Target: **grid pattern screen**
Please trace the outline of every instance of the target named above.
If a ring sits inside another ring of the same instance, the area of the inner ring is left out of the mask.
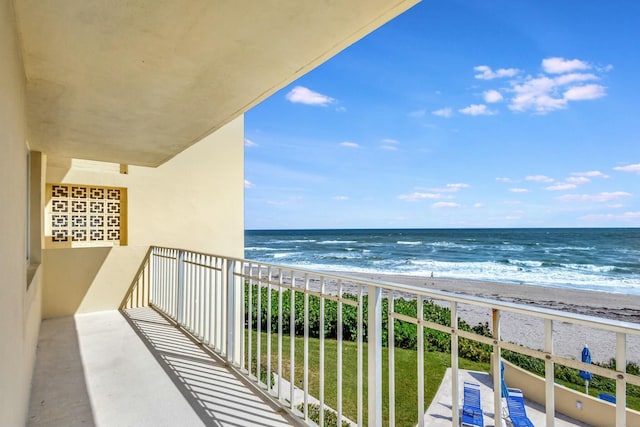
[[[126,206],[126,189],[122,188],[90,186],[71,184],[48,184],[47,222],[45,233],[49,247],[103,246],[123,245],[125,240],[123,223],[125,218],[124,213]]]

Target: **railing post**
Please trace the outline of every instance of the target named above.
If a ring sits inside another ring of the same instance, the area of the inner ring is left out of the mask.
[[[555,427],[555,387],[554,364],[553,360],[547,359],[545,362],[545,398],[546,420],[546,427]],[[545,339],[544,348],[545,352],[549,354],[549,356],[553,355],[553,321],[550,319],[545,319]]]
[[[497,309],[492,309],[492,325],[494,345],[493,346],[493,375],[494,397],[494,417],[496,425],[501,425],[502,410],[501,389],[501,354],[499,342],[500,340],[500,311]]]
[[[381,298],[382,291],[379,287],[368,285],[368,391],[368,425],[374,427],[382,427],[382,296]]]
[[[236,268],[236,261],[228,259],[227,264],[226,278],[227,290],[226,294],[227,298],[226,341],[227,361],[233,365],[240,366],[241,358],[241,345],[243,330],[243,326],[241,316],[241,299],[242,291],[240,278],[236,278],[235,272]]]
[[[459,375],[458,356],[459,352],[458,343],[458,307],[457,302],[451,300],[451,351],[452,395],[452,421],[454,426],[460,425],[460,410],[459,387]]]
[[[177,321],[179,325],[184,325],[184,275],[184,251],[178,249],[177,260],[177,286],[176,305]]]
[[[626,367],[627,363],[626,352],[626,334],[619,332],[616,335],[616,369],[618,372],[618,378],[616,381],[616,427],[626,427]]]

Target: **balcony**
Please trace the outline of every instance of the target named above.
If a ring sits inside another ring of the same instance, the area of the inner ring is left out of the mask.
[[[118,312],[104,312],[51,320],[43,322],[31,400],[30,425],[302,425],[316,422],[324,426],[330,417],[360,425],[460,425],[463,380],[480,383],[485,425],[498,425],[495,419],[508,420],[501,393],[500,354],[506,350],[543,361],[545,378],[532,376],[506,362],[505,378],[510,387],[522,388],[527,399],[527,413],[535,425],[558,426],[583,425],[640,426],[640,414],[626,408],[627,385],[640,385],[640,377],[625,372],[580,362],[554,352],[554,323],[558,322],[608,331],[616,337],[616,366],[626,366],[628,337],[640,337],[640,325],[626,323],[408,286],[303,270],[171,248],[150,248]],[[586,370],[615,382],[615,404],[604,402],[555,384],[554,365]],[[518,313],[535,319],[543,326],[544,350],[503,341],[500,336],[502,313]],[[441,384],[425,384],[425,334],[427,330],[442,333],[450,350],[449,367]],[[415,372],[410,379],[400,373],[400,355],[408,351],[396,348],[397,325],[410,325],[416,329]],[[491,374],[461,369],[460,348],[472,342],[492,348]],[[492,314],[491,337],[464,329],[458,321],[461,308],[469,305],[485,309]],[[397,303],[409,300],[423,308],[434,299],[449,307],[450,318],[432,321],[419,309],[413,317],[395,309]],[[407,424],[403,396],[408,386],[417,388],[412,424]],[[429,387],[438,389],[430,405],[424,393]]]

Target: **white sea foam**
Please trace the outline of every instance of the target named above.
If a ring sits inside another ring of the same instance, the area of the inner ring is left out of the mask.
[[[267,247],[245,247],[245,251],[275,251],[280,250],[282,249]]]
[[[357,241],[347,240],[326,240],[324,241],[320,241],[316,243],[318,244],[353,244],[358,243]]]
[[[268,243],[279,243],[277,244],[286,243],[313,243],[317,241],[314,239],[296,239],[294,240],[272,240]]]
[[[296,253],[288,253],[284,252],[286,253],[277,253],[273,255],[273,258],[278,259],[286,258],[290,257],[294,255],[296,255]]]
[[[420,245],[424,242],[420,241],[397,241],[396,243],[400,245]]]

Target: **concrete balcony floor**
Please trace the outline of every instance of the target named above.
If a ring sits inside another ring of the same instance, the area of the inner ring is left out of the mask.
[[[276,426],[299,425],[297,421],[261,395],[220,361],[212,357],[152,309],[142,308],[124,312],[112,311],[42,321],[32,388],[28,426],[35,426]]]

